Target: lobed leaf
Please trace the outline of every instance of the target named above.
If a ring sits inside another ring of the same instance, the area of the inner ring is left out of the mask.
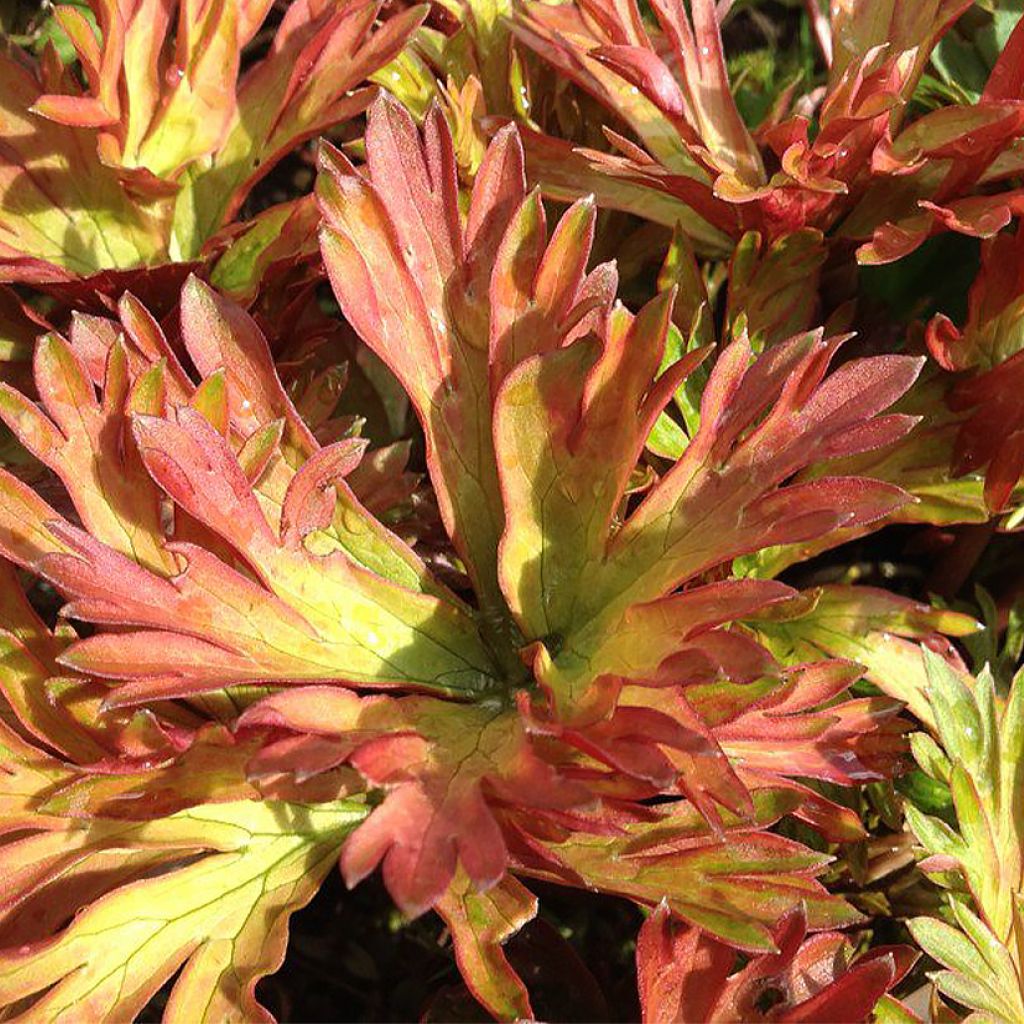
[[[272,1020],[254,997],[255,982],[281,965],[288,916],[308,901],[331,866],[345,837],[366,811],[352,802],[317,806],[244,802],[194,807],[167,818],[122,829],[116,843],[159,848],[170,869],[161,874],[122,885],[96,901],[54,937],[0,954],[0,998],[6,1006],[31,999],[27,1013],[53,1020],[136,1016],[164,982],[182,968],[171,992],[167,1013],[171,1020],[185,1014],[196,1020]]]

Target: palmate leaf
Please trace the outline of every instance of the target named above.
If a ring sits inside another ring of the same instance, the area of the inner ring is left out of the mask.
[[[531,642],[532,668],[553,700],[550,708],[530,708],[529,728],[659,788],[672,781],[714,821],[717,803],[739,815],[749,810],[749,795],[707,729],[682,698],[654,708],[624,698],[611,714],[622,679],[650,680],[668,656],[705,648],[750,654],[749,646],[715,626],[788,595],[777,583],[725,583],[664,596],[743,550],[770,542],[770,529],[813,535],[834,528],[838,521],[867,522],[904,501],[901,492],[862,480],[828,481],[791,495],[774,489],[809,459],[884,445],[912,425],[904,416],[872,418],[910,383],[920,363],[913,360],[867,360],[817,386],[838,343],[810,335],[790,340],[756,363],[744,338],[720,360],[707,386],[704,425],[683,459],[646,500],[672,506],[674,494],[686,494],[687,505],[650,518],[658,524],[634,542],[646,551],[617,565],[617,545],[645,515],[646,504],[615,533],[629,477],[660,408],[703,352],[679,361],[654,384],[670,322],[671,295],[661,295],[634,317],[621,308],[608,310],[609,268],[584,274],[593,216],[585,200],[568,210],[549,241],[536,195],[524,195],[518,144],[507,129],[494,141],[477,178],[465,227],[457,207],[450,138],[438,116],[431,115],[421,141],[407,114],[383,98],[371,112],[368,134],[369,182],[335,154],[326,154],[318,193],[325,212],[324,254],[339,301],[367,342],[393,367],[413,398],[428,440],[428,464],[456,544],[470,567],[485,611],[497,569],[496,614],[515,617],[515,630],[502,626],[503,638]],[[709,512],[715,500],[699,490],[707,483],[734,517],[728,530]],[[487,243],[494,256],[489,288],[479,280]],[[848,400],[847,374],[872,383]],[[659,532],[664,522],[675,524],[676,550]],[[864,732],[880,731],[891,704],[876,722],[866,715]],[[789,498],[803,516],[784,523]],[[747,430],[772,403],[775,409],[756,430]],[[499,546],[492,530],[499,514],[505,525]]]
[[[125,544],[123,554],[65,523],[12,476],[4,479],[11,517],[6,523],[8,551],[25,565],[44,570],[72,600],[71,612],[110,625],[131,624],[164,628],[165,633],[102,632],[61,655],[66,665],[111,678],[131,672],[131,679],[108,696],[107,707],[180,694],[197,695],[226,683],[298,680],[338,674],[355,682],[353,669],[297,624],[296,614],[251,576],[292,521],[292,498],[304,478],[288,466],[313,452],[304,472],[321,456],[262,362],[260,339],[249,321],[194,282],[186,288],[181,317],[186,346],[198,367],[221,364],[196,390],[183,374],[161,333],[130,300],[122,305],[124,337],[118,341],[108,321],[79,320],[68,343],[55,339],[40,348],[40,361],[56,350],[74,372],[72,395],[95,417],[94,435],[130,459],[120,462],[126,478],[110,491],[67,473],[72,499],[100,536],[121,545],[124,523],[145,524],[132,504],[153,501],[149,480],[162,482],[161,493],[178,497],[173,529],[187,547],[163,548],[164,518],[158,535],[141,536],[159,554],[184,555],[188,566],[167,576],[140,566],[142,547]],[[422,765],[403,763],[397,776],[387,764],[410,746],[403,736],[382,737],[376,749],[353,758],[369,779],[396,791],[361,837],[364,866],[352,869],[353,880],[382,860],[403,865],[409,840],[401,807],[417,806],[424,823],[436,816],[437,826],[423,831],[432,869],[388,872],[397,898],[409,912],[423,911],[444,893],[460,856],[478,885],[491,885],[505,869],[504,842],[494,824],[487,831],[461,822],[467,809],[475,808],[475,823],[491,821],[482,787],[507,774],[506,799],[534,788],[548,800],[555,791],[552,770],[535,756],[516,714],[501,716],[492,735],[501,738],[490,758],[466,759],[458,752],[479,742],[494,709],[423,704],[410,723],[435,746]],[[379,546],[366,540],[374,527],[338,480],[333,487],[343,515],[336,532],[345,550],[424,588],[423,599],[440,600],[414,559],[378,530]],[[63,787],[55,807],[126,807],[131,794],[146,793],[146,780],[123,774],[116,780],[99,779]],[[42,413],[10,393],[13,425],[30,437],[53,438],[53,444],[36,443],[38,454],[60,466],[68,442]],[[165,402],[178,413],[130,419],[107,389],[114,364],[137,376],[127,395],[151,394],[160,413]],[[688,616],[694,630],[720,612],[718,605],[703,610],[699,603]],[[402,615],[415,605],[416,591],[401,589]],[[104,382],[104,403],[96,404],[90,379]],[[570,788],[569,803],[590,800],[587,789]],[[336,449],[342,471],[353,459],[352,449]],[[272,449],[257,459],[253,453],[268,435]],[[367,584],[378,589],[385,581],[366,569]],[[235,783],[204,768],[225,790]],[[359,845],[353,843],[346,863],[357,864]],[[220,430],[242,447],[237,458]],[[241,403],[232,398],[236,388],[252,397]],[[405,732],[411,725],[401,721],[390,729]],[[235,754],[220,756],[226,770]],[[75,445],[91,435],[78,430]],[[47,411],[63,409],[50,398]],[[317,575],[319,597],[327,594]]]
[[[0,780],[0,865],[5,881],[0,897],[0,1001],[8,1015],[24,1019],[132,1019],[179,969],[166,1019],[271,1019],[254,999],[254,983],[281,964],[288,917],[311,898],[347,834],[367,813],[360,799],[344,799],[350,779],[333,779],[326,788],[286,786],[264,800],[246,784],[242,771],[229,783],[224,759],[213,771],[193,756],[190,775],[168,804],[165,787],[175,781],[174,752],[161,751],[161,767],[145,756],[136,761],[147,786],[126,774],[132,752],[106,770],[95,764],[85,769],[57,759],[0,724],[0,751],[5,769]],[[94,797],[105,781],[123,789],[124,803]],[[219,745],[199,736],[193,754]],[[178,724],[178,752],[188,729]],[[102,723],[92,731],[102,739]],[[126,788],[137,785],[133,799]]]
[[[163,870],[120,886],[95,901],[58,934],[0,954],[0,1001],[7,1007],[21,1004],[31,1020],[131,1019],[140,1012],[157,990],[180,969],[166,1009],[167,1018],[209,1021],[274,1019],[254,1000],[255,981],[276,969],[283,961],[288,917],[308,902],[335,861],[346,835],[363,817],[366,809],[355,803],[300,805],[267,801],[195,806],[164,819],[105,828],[102,819],[83,824],[85,846],[40,884],[75,883],[94,863],[101,866],[106,849],[123,849]],[[6,847],[4,860],[30,854],[33,839],[22,839],[25,849]]]
[[[400,682],[413,670],[421,685],[435,685],[446,692],[486,688],[491,663],[469,614],[454,599],[415,590],[425,571],[413,554],[374,522],[342,480],[362,451],[355,441],[319,450],[273,373],[261,334],[240,310],[221,304],[197,282],[187,288],[181,319],[196,364],[217,367],[197,391],[179,369],[146,360],[167,357],[168,345],[130,302],[122,306],[128,333],[138,339],[131,354],[120,340],[95,353],[108,329],[97,322],[79,327],[77,349],[57,337],[39,346],[36,361],[44,401],[56,424],[9,388],[2,394],[2,414],[34,453],[63,476],[75,506],[91,535],[67,524],[10,474],[3,477],[3,490],[11,496],[9,557],[57,579],[80,617],[147,630],[92,638],[64,656],[66,665],[112,678],[136,679],[118,699],[134,703],[153,696],[188,694],[236,683],[288,678],[319,680],[342,674],[352,681]],[[169,538],[160,519],[160,494],[176,498],[181,513]],[[97,402],[83,353],[104,366],[103,406]],[[206,417],[251,442],[236,453]],[[163,419],[166,399],[186,402],[175,418]],[[263,508],[246,474],[263,477]],[[315,555],[304,539],[316,531],[324,543]],[[165,646],[160,629],[178,635],[174,647]],[[287,463],[308,456],[299,475]],[[369,569],[400,575],[392,584]],[[341,504],[324,507],[326,488]],[[229,392],[250,394],[245,401],[228,399]],[[255,581],[240,562],[258,570]]]
[[[0,60],[0,114],[7,139],[0,179],[0,275],[1,279],[55,283],[89,276],[106,269],[139,267],[198,258],[206,242],[235,215],[254,184],[305,140],[361,112],[374,94],[365,79],[395,56],[426,14],[424,7],[411,7],[373,29],[380,5],[374,1],[306,0],[289,5],[268,52],[240,74],[243,58],[272,6],[264,0],[219,0],[203,4],[91,0],[95,29],[76,7],[60,7],[57,16],[72,45],[86,85],[49,49],[38,63],[26,54]]]
[[[624,822],[611,834],[550,836],[539,822],[520,818],[512,835],[513,868],[529,876],[574,885],[593,886],[652,907],[665,900],[674,914],[732,947],[754,952],[773,949],[771,925],[802,903],[814,928],[843,927],[862,920],[858,912],[826,891],[818,878],[832,858],[764,829],[793,808],[800,798],[792,792],[766,787],[754,793],[753,810],[747,822],[726,814],[719,835],[712,832],[696,807],[682,802],[641,822]]]
[[[553,765],[537,754],[517,714],[486,706],[452,705],[427,698],[360,698],[339,689],[307,688],[270,696],[244,714],[241,724],[271,726],[295,732],[297,740],[267,750],[261,768],[310,774],[349,759],[369,782],[388,791],[387,796],[345,848],[341,868],[350,885],[357,883],[381,863],[389,890],[402,910],[411,916],[424,912],[448,889],[458,865],[480,891],[498,883],[507,868],[508,853],[498,818],[501,803],[538,812],[568,809],[595,801],[587,787],[560,777]]]
[[[557,471],[558,449],[535,462],[527,456],[530,432],[556,436],[553,427],[564,414],[543,393],[543,379],[556,376],[583,407],[569,421],[578,455],[576,494],[598,485],[586,474],[605,474],[595,431],[613,403],[621,416],[623,397],[621,376],[611,377],[612,351],[588,378],[581,371],[567,377],[568,348],[524,364],[514,384],[541,395],[529,403],[507,384],[497,416],[498,429],[508,431],[501,457],[534,477],[533,500],[509,473],[509,502],[532,528],[529,532],[511,518],[501,553],[509,572],[528,580],[543,567],[553,578],[544,590],[545,633],[560,637],[560,650],[543,677],[556,694],[579,698],[577,675],[616,672],[617,623],[631,606],[657,601],[679,585],[746,551],[823,534],[844,525],[876,520],[903,504],[906,496],[896,488],[859,478],[824,478],[808,485],[778,487],[808,459],[872,448],[900,437],[911,425],[903,416],[872,417],[910,384],[920,364],[913,360],[853,362],[818,384],[839,341],[807,336],[792,339],[752,363],[748,342],[741,338],[725,351],[712,371],[703,399],[701,428],[680,459],[647,495],[635,513],[613,534],[610,513],[623,494],[611,491],[593,529],[601,556],[547,568],[560,554],[533,525],[553,516],[557,502],[560,524],[594,516],[594,512],[541,485]],[[847,372],[874,381],[852,400],[843,382]],[[639,450],[651,424],[641,406],[635,442]],[[644,666],[634,654],[634,677],[655,672],[659,658]],[[771,404],[771,412],[754,428],[754,419]],[[591,452],[574,439],[595,439]],[[510,600],[517,612],[526,602],[517,595]],[[633,359],[643,358],[635,345]]]
[[[64,459],[95,459],[94,437],[118,454],[123,480],[106,489],[65,469],[70,497],[93,533],[71,526],[13,476],[5,476],[4,548],[25,567],[45,573],[71,601],[68,613],[98,622],[99,633],[58,652],[64,666],[122,684],[91,691],[83,712],[107,722],[118,706],[185,694],[193,707],[228,715],[255,696],[236,684],[331,679],[357,683],[356,668],[298,624],[311,614],[308,600],[327,600],[332,559],[352,578],[338,591],[348,608],[364,583],[377,596],[395,586],[405,617],[422,601],[446,605],[490,670],[492,661],[471,614],[430,578],[420,562],[371,519],[345,487],[343,474],[360,453],[352,443],[319,450],[265,362],[265,345],[249,319],[194,281],[186,287],[179,320],[190,359],[206,376],[197,388],[185,374],[160,330],[130,298],[121,304],[121,336],[111,321],[80,318],[67,341],[54,338],[40,348],[39,361],[60,354],[72,397],[45,394],[42,410],[7,392],[11,423],[58,469]],[[576,768],[610,781],[613,775],[578,749],[608,746],[609,738],[573,732],[570,744],[529,732],[532,719],[494,699],[456,706],[422,697],[369,701],[369,709],[390,709],[368,734],[336,708],[363,704],[341,690],[327,690],[336,710],[291,721],[271,714],[284,694],[256,707],[243,722],[246,737],[260,725],[286,731],[279,745],[225,744],[214,731],[186,739],[184,752],[163,747],[159,729],[149,749],[124,748],[119,732],[110,739],[121,763],[111,777],[108,749],[75,753],[94,764],[89,777],[63,780],[44,801],[49,813],[130,816],[134,808],[165,814],[216,794],[237,799],[258,795],[243,776],[310,778],[311,784],[346,760],[387,797],[345,847],[343,865],[353,883],[380,863],[399,906],[413,914],[444,900],[460,869],[477,891],[500,883],[509,861],[509,814],[575,821],[585,830],[608,830],[599,806],[601,790],[574,778]],[[675,622],[662,649],[716,627],[724,618],[789,593],[777,584],[756,582],[711,588],[674,600]],[[704,734],[692,714],[673,725],[668,717],[652,741],[681,744]],[[154,502],[153,484],[176,504],[173,519],[133,512]],[[94,426],[63,433],[47,415],[70,416],[81,404]],[[662,757],[666,784],[679,773],[655,748],[629,763],[635,773]],[[157,779],[124,758],[172,759]],[[329,466],[330,492],[307,480],[320,462]],[[142,565],[144,550],[175,557],[170,567]],[[287,582],[303,563],[315,569],[307,587]],[[207,691],[235,683],[234,698],[222,706]],[[311,531],[302,501],[312,499],[321,529]],[[376,627],[366,652],[377,657],[385,633]],[[822,911],[841,915],[843,904],[821,894]],[[148,413],[131,415],[125,405],[146,395]],[[124,543],[127,522],[148,546]],[[357,620],[343,614],[330,619],[352,632]],[[633,741],[624,733],[613,742],[620,757]],[[443,673],[433,682],[451,693],[451,677]],[[307,690],[298,689],[293,708],[310,700]],[[654,874],[652,898],[659,898],[662,875]],[[411,662],[421,674],[426,663],[418,654]],[[712,765],[729,775],[720,753]],[[421,676],[415,688],[434,685]]]
[[[161,654],[161,635],[147,632],[82,641],[63,661],[74,668],[114,678],[136,678],[146,670],[137,687],[123,687],[119,699],[135,701],[156,696],[179,695],[227,683],[267,681],[283,678],[318,680],[340,677],[355,682],[389,685],[407,682],[454,693],[486,689],[491,670],[489,658],[466,611],[437,597],[405,590],[352,564],[340,550],[313,555],[302,539],[321,526],[309,504],[322,501],[320,489],[341,476],[352,446],[324,449],[297,474],[282,507],[282,532],[276,536],[264,517],[232,452],[199,413],[180,414],[177,425],[163,419],[137,421],[136,440],[153,477],[180,506],[234,547],[260,574],[264,587],[188,543],[171,548],[188,566],[170,581],[147,574],[129,561],[96,548],[86,537],[64,530],[72,554],[50,556],[45,572],[74,598],[74,615],[94,621],[114,622],[174,631],[186,625],[193,642]],[[136,579],[135,600],[111,605],[108,595],[115,579],[129,573]],[[216,513],[198,495],[216,496]]]

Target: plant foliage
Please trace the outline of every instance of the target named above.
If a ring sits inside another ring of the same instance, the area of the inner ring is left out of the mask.
[[[1021,201],[1024,135],[1024,29],[1012,4],[963,0],[841,0],[829,6],[669,0],[381,3],[370,0],[95,0],[1,16],[0,99],[0,1019],[246,1021],[304,1016],[288,992],[289,936],[342,879],[354,908],[378,872],[395,935],[443,935],[446,985],[389,1012],[435,1019],[561,1019],[545,978],[555,968],[593,1015],[658,1021],[916,1021],[930,999],[935,1019],[1021,1020],[1022,1002],[1020,556],[1024,462]],[[576,952],[605,906],[622,911],[601,955],[637,972],[615,1003]],[[971,290],[959,302],[946,252]],[[351,950],[320,981],[358,962]]]

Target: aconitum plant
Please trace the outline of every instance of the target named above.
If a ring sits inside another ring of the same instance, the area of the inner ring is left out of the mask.
[[[995,0],[839,0],[832,4],[456,0],[411,6],[354,0],[96,0],[13,13],[0,68],[0,654],[0,1019],[25,1021],[560,1020],[884,1022],[1023,1019],[1024,557],[1016,532],[1024,521],[1024,261],[1016,220],[1024,208],[1024,27],[1019,9]]]

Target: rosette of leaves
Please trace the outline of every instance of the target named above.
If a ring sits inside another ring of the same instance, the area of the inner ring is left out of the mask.
[[[167,1019],[263,1019],[254,983],[282,962],[288,915],[305,902],[334,862],[353,886],[379,866],[398,908],[410,917],[434,909],[448,922],[459,967],[476,997],[497,1018],[531,1017],[529,993],[504,956],[501,944],[538,910],[530,878],[614,894],[651,908],[664,902],[678,923],[748,955],[773,951],[786,914],[814,932],[847,926],[860,916],[818,879],[830,859],[771,828],[793,814],[835,842],[863,835],[855,815],[814,789],[814,779],[849,787],[890,775],[906,749],[898,702],[847,696],[862,669],[822,652],[782,662],[742,623],[796,597],[782,582],[731,575],[734,558],[878,520],[909,499],[898,487],[853,476],[793,482],[813,462],[878,448],[905,436],[914,419],[884,411],[913,383],[921,361],[889,354],[828,365],[844,340],[809,331],[756,354],[742,334],[720,353],[703,386],[695,431],[679,458],[660,474],[645,461],[646,438],[670,397],[708,352],[691,352],[659,374],[672,314],[671,290],[633,314],[615,301],[615,266],[588,267],[595,207],[578,201],[549,232],[539,193],[527,191],[519,135],[507,127],[490,144],[470,195],[460,197],[450,130],[434,110],[421,133],[396,101],[380,98],[369,115],[365,174],[324,146],[318,187],[324,259],[343,314],[403,385],[422,425],[430,484],[466,588],[453,590],[369,510],[363,440],[320,444],[282,386],[263,337],[249,315],[193,277],[167,332],[128,294],[116,319],[76,317],[67,338],[50,333],[35,345],[36,404],[8,385],[0,389],[0,416],[64,490],[52,503],[11,473],[0,470],[0,554],[67,602],[53,630],[40,622],[5,569],[1,678],[6,771],[0,778],[5,895],[0,911],[0,1002],[32,1018],[131,1018],[172,978]]]

